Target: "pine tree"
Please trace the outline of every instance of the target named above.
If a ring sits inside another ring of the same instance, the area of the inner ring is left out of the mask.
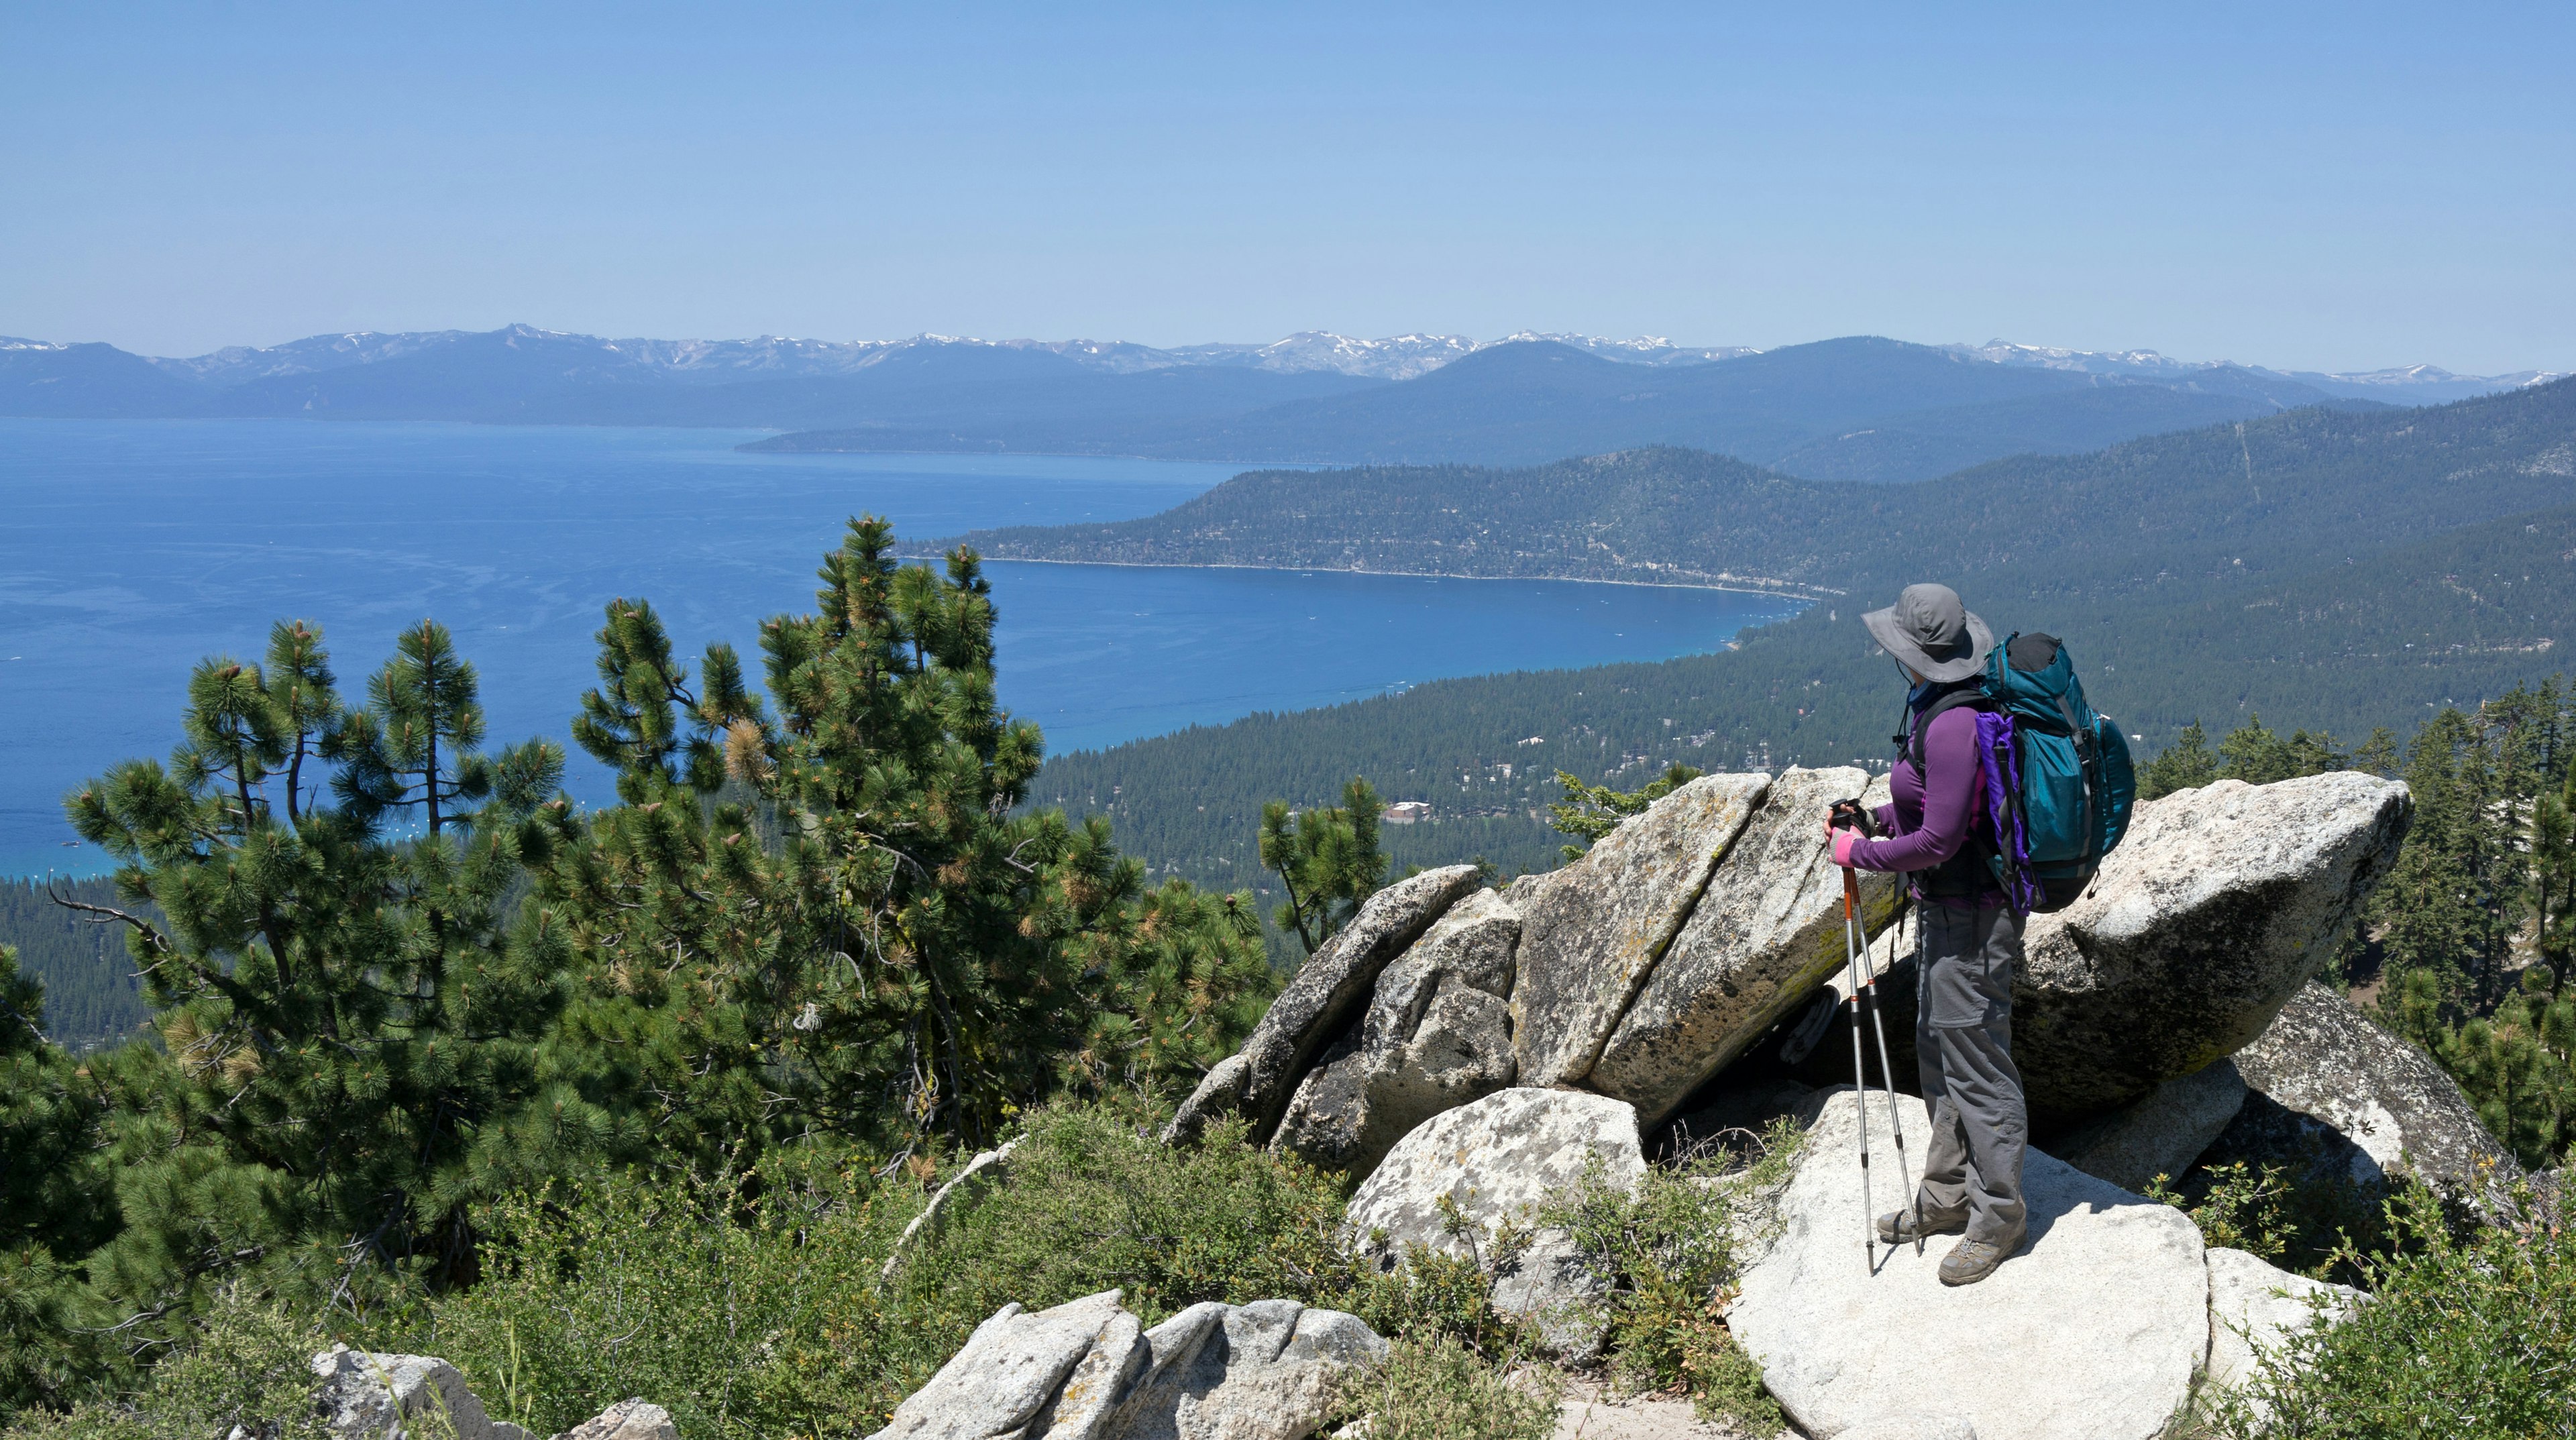
[[[164,1049],[129,1046],[93,1062],[116,1097],[108,1151],[117,1169],[119,1233],[87,1261],[91,1288],[143,1337],[180,1320],[225,1276],[251,1270],[275,1283],[363,1290],[409,1268],[452,1275],[469,1260],[468,1205],[595,1150],[578,1097],[540,1077],[536,1043],[560,1002],[555,977],[503,934],[502,896],[516,880],[523,817],[560,772],[561,754],[541,741],[486,759],[472,673],[433,624],[407,631],[362,711],[340,708],[318,630],[279,625],[266,669],[217,657],[194,672],[182,743],[168,765],[127,761],[66,800],[75,828],[118,858],[123,906],[87,907],[126,925]],[[331,805],[303,790],[305,764],[333,764]],[[386,835],[382,822],[418,810],[425,832],[407,840]],[[148,899],[167,923],[136,911]]]
[[[1288,897],[1274,917],[1282,930],[1295,933],[1308,956],[1314,954],[1386,881],[1387,862],[1380,847],[1381,797],[1365,779],[1356,777],[1346,784],[1341,807],[1314,807],[1292,815],[1285,800],[1265,803],[1257,845],[1262,867],[1280,875]]]
[[[93,1336],[80,1334],[77,1263],[113,1233],[113,1177],[96,1143],[105,1098],[88,1073],[45,1036],[42,987],[18,972],[15,948],[0,944],[0,1416],[25,1405],[63,1405],[77,1386],[96,1378],[104,1358]]]
[[[1701,778],[1702,770],[1676,761],[1654,781],[1632,792],[1619,792],[1605,785],[1589,785],[1564,770],[1555,773],[1565,798],[1549,807],[1550,827],[1581,842],[1561,847],[1560,856],[1569,863],[1624,822],[1689,781]]]
[[[761,629],[772,718],[728,646],[710,646],[692,684],[649,604],[613,601],[599,635],[601,686],[583,697],[576,741],[617,772],[621,805],[585,818],[557,808],[545,814],[547,859],[529,915],[580,983],[557,1040],[560,1067],[586,1075],[589,1094],[637,1115],[669,1159],[711,1170],[797,1136],[833,1134],[896,1162],[942,1144],[984,1142],[1008,1114],[1066,1086],[1185,1084],[1249,1030],[1269,981],[1245,896],[1205,897],[1176,882],[1148,892],[1140,863],[1117,854],[1104,821],[1069,824],[1060,812],[1017,813],[1042,752],[1037,728],[1000,710],[994,693],[991,592],[971,551],[950,555],[945,575],[895,562],[889,525],[853,520],[844,544],[825,558],[815,613],[771,619]]]
[[[2181,790],[2203,786],[2219,778],[2218,762],[2209,749],[2206,732],[2196,717],[2181,733],[2175,742],[2161,751],[2141,769],[2137,778],[2139,799],[2154,799]]]

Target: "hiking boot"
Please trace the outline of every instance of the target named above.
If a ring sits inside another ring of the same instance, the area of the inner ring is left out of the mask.
[[[1916,1217],[1903,1209],[1881,1215],[1877,1221],[1877,1232],[1880,1242],[1892,1246],[1911,1242],[1917,1238]],[[1927,1236],[1964,1233],[1969,1211],[1963,1207],[1955,1210],[1920,1209],[1920,1235]]]
[[[1983,1241],[1962,1239],[1939,1264],[1939,1278],[1945,1286],[1962,1286],[1976,1283],[1990,1276],[2005,1258],[2019,1248],[2019,1242],[2006,1246]]]

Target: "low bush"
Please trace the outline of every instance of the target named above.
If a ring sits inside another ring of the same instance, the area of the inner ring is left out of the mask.
[[[2196,1168],[2177,1184],[2161,1174],[2148,1183],[2146,1196],[2186,1211],[2209,1245],[2246,1251],[2272,1263],[2317,1278],[2356,1286],[2365,1283],[2358,1259],[2385,1253],[2395,1241],[2384,1218],[2394,1191],[2384,1182],[2365,1183],[2323,1174],[2312,1159],[2292,1166],[2252,1166],[2243,1161]]]
[[[2576,1437],[2576,1229],[2556,1222],[2495,1226],[2455,1236],[2436,1201],[2416,1188],[2389,1204],[2386,1223],[2396,1242],[2384,1255],[2351,1257],[2373,1297],[2336,1326],[2311,1328],[2260,1362],[2259,1373],[2243,1394],[2210,1397],[2208,1430],[2233,1440],[2288,1436],[2317,1440],[2377,1440],[2381,1437]]]
[[[1542,1213],[1542,1222],[1566,1229],[1597,1272],[1611,1278],[1604,1314],[1614,1370],[1633,1389],[1686,1389],[1704,1418],[1732,1420],[1767,1432],[1784,1424],[1783,1416],[1760,1383],[1759,1367],[1737,1346],[1722,1321],[1738,1276],[1741,1245],[1759,1238],[1768,1217],[1766,1201],[1787,1179],[1804,1135],[1784,1118],[1740,1150],[1710,1145],[1697,1149],[1677,1164],[1651,1167],[1633,1191],[1609,1184],[1596,1165],[1563,1200]]]
[[[89,1398],[66,1412],[23,1410],[7,1433],[14,1440],[219,1440],[238,1431],[254,1440],[326,1440],[312,1401],[315,1380],[309,1362],[331,1343],[325,1329],[237,1286],[218,1291],[193,1328],[191,1343],[146,1372],[131,1392]]]
[[[1499,1367],[1451,1336],[1424,1341],[1400,1340],[1392,1345],[1386,1362],[1374,1370],[1351,1375],[1339,1395],[1335,1422],[1365,1422],[1367,1440],[1544,1440],[1555,1431],[1562,1381],[1552,1369],[1513,1370]]]

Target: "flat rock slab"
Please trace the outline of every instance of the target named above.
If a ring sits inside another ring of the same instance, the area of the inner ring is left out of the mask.
[[[2193,1073],[2255,1040],[2296,991],[2325,965],[2352,927],[2364,898],[2393,861],[2413,812],[2405,786],[2357,772],[2337,772],[2257,786],[2227,779],[2141,805],[2125,838],[2086,894],[2061,912],[2030,917],[2015,1002],[2013,1050],[2026,1079],[2035,1130],[2043,1134],[2139,1100],[2163,1081]]]
[[[2052,1151],[2080,1170],[2128,1190],[2143,1192],[2159,1176],[2177,1180],[2230,1125],[2243,1107],[2249,1089],[2233,1061],[2224,1058],[2191,1075],[2164,1082],[2141,1101],[2087,1123],[2052,1146]]]
[[[2204,1384],[2242,1390],[2260,1375],[2259,1355],[2278,1357],[2293,1337],[2320,1323],[2336,1324],[2362,1299],[2359,1291],[2287,1272],[2248,1252],[2213,1246],[2205,1252],[2210,1280],[2211,1339]]]
[[[1764,1369],[1765,1384],[1806,1434],[1828,1440],[1871,1422],[1966,1424],[1980,1440],[2153,1440],[2186,1397],[2208,1347],[2209,1282],[2200,1235],[2186,1216],[2081,1173],[2035,1149],[2027,1153],[2024,1178],[2032,1228],[2028,1246],[1982,1283],[1954,1288],[1940,1285],[1936,1267],[1954,1240],[1941,1236],[1918,1257],[1911,1247],[1875,1248],[1875,1270],[1864,1264],[1864,1210],[1856,1151],[1858,1107],[1852,1091],[1824,1093],[1792,1178],[1779,1198],[1773,1236],[1748,1266],[1726,1319],[1736,1338]],[[1877,1208],[1894,1209],[1901,1198],[1882,1093],[1870,1101]],[[1912,1160],[1919,1162],[1929,1125],[1921,1100],[1901,1095]]]
[[[2233,1058],[2254,1096],[2206,1154],[2212,1163],[2283,1164],[2307,1169],[2312,1175],[2372,1186],[2409,1168],[2446,1201],[2494,1215],[2522,1168],[2480,1123],[2473,1105],[2447,1073],[2415,1047],[2377,1025],[2341,994],[2323,983],[2310,983],[2296,994],[2262,1035]]]
[[[1676,938],[1629,1005],[1583,1083],[1590,1089],[1635,1103],[1647,1129],[1660,1125],[1699,1087],[1738,1057],[1847,964],[1842,869],[1833,865],[1823,826],[1834,802],[1859,797],[1873,805],[1886,800],[1886,785],[1859,768],[1791,769],[1777,777],[1713,874]],[[1899,878],[1889,873],[1857,871],[1864,923],[1872,936],[1885,929],[1895,912]]]
[[[1165,1130],[1166,1141],[1189,1144],[1219,1114],[1237,1110],[1250,1120],[1249,1140],[1267,1144],[1311,1060],[1362,1013],[1382,972],[1456,902],[1477,890],[1478,870],[1472,865],[1455,865],[1432,870],[1395,882],[1374,894],[1348,923],[1309,958],[1269,1007],[1240,1052],[1240,1065],[1213,1069]]]
[[[1565,1085],[1583,1082],[1630,1003],[1673,941],[1707,883],[1720,856],[1742,832],[1772,782],[1766,774],[1710,775],[1681,786],[1594,844],[1583,857],[1555,872],[1517,882],[1510,893],[1523,918],[1512,1010],[1520,1082],[1527,1085]]]

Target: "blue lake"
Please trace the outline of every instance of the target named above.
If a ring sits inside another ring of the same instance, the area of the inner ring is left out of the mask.
[[[102,869],[97,852],[70,846],[59,797],[121,758],[165,755],[176,739],[188,668],[210,652],[257,658],[273,619],[304,618],[323,625],[345,693],[358,697],[402,624],[433,615],[478,665],[493,743],[544,732],[564,741],[579,693],[595,681],[592,636],[611,597],[650,598],[687,656],[716,639],[733,641],[757,672],[757,621],[811,605],[815,567],[850,515],[874,512],[925,538],[981,526],[1125,519],[1165,509],[1237,473],[1233,465],[1025,456],[778,456],[735,453],[749,432],[268,421],[0,421],[0,875]],[[1328,705],[1446,676],[1671,656],[1714,648],[1743,626],[1786,613],[1781,601],[1727,592],[1554,582],[1441,580],[1325,573],[995,563],[1002,700],[1044,728],[1051,751],[1096,747],[1258,711]],[[577,755],[569,786],[585,800],[606,798],[604,774]]]

